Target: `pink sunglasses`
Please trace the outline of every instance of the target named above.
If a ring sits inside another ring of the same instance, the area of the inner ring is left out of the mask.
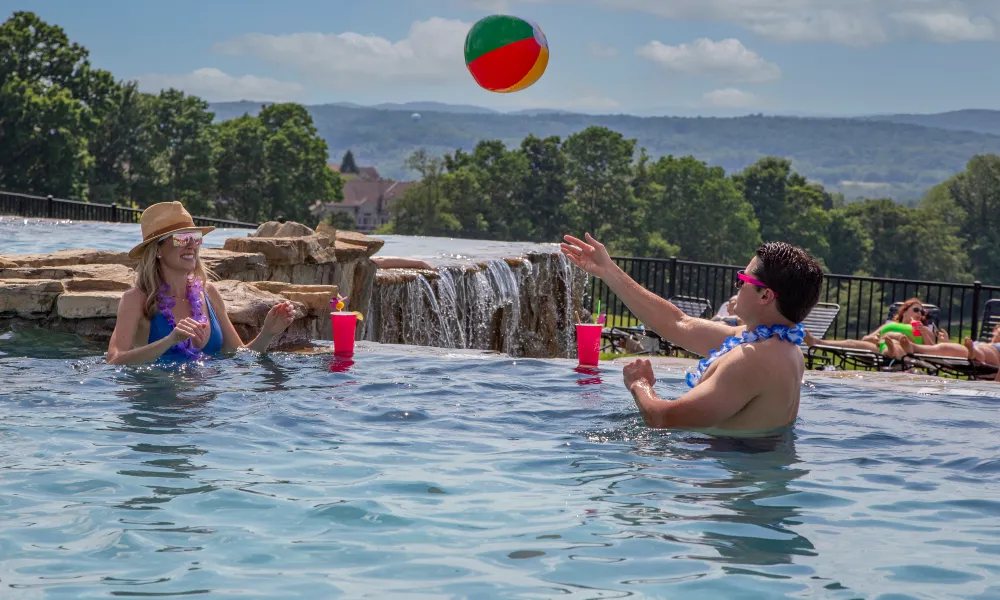
[[[743,287],[744,283],[746,283],[770,290],[771,288],[762,282],[745,274],[744,270],[737,271],[737,281],[733,283],[738,290]]]
[[[202,244],[203,236],[202,231],[194,231],[192,232],[186,232],[176,233],[165,236],[160,240],[161,242],[170,237],[172,238],[172,245],[175,247],[187,246],[193,244],[196,248]]]

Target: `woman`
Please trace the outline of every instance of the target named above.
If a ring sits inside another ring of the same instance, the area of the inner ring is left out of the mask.
[[[1000,324],[993,329],[991,341],[987,343],[977,342],[966,336],[964,344],[946,343],[940,343],[932,345],[922,345],[913,343],[909,338],[903,337],[899,339],[886,340],[887,348],[886,354],[894,358],[900,358],[908,354],[923,354],[927,355],[966,358],[994,366],[1000,366]]]
[[[250,344],[243,344],[227,313],[225,303],[218,289],[210,281],[199,255],[203,235],[212,231],[215,227],[198,227],[179,201],[152,205],[143,212],[140,221],[143,241],[129,252],[129,256],[138,260],[135,286],[124,293],[119,305],[116,325],[109,344],[107,359],[110,364],[131,364],[152,362],[163,356],[183,360],[195,360],[244,347],[263,353],[274,337],[286,329],[295,318],[291,302],[284,302],[270,308],[260,333]]]
[[[805,342],[810,347],[819,345],[874,352],[879,352],[880,343],[889,339],[896,340],[907,336],[898,332],[889,332],[883,335],[882,328],[891,323],[901,323],[910,324],[913,320],[921,321],[916,330],[921,334],[921,340],[928,340],[947,341],[947,333],[942,331],[936,334],[927,323],[928,315],[921,302],[917,297],[906,300],[894,316],[876,330],[859,340],[819,340],[807,332]]]

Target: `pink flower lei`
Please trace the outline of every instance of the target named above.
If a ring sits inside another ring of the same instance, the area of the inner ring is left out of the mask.
[[[190,303],[192,319],[204,324],[207,320],[203,311],[203,286],[200,278],[189,275],[187,279],[186,297]],[[171,309],[176,305],[174,296],[169,295],[170,285],[164,284],[158,294],[158,309],[162,313],[171,329],[176,328],[176,322]],[[194,345],[192,339],[188,339],[169,349],[181,353],[190,358],[196,360],[204,359],[205,355]]]

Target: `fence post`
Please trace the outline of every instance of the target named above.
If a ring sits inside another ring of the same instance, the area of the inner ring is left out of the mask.
[[[47,196],[47,201],[46,214],[48,219],[54,218],[54,200],[51,194]]]
[[[111,222],[116,223],[120,223],[118,211],[118,207],[116,203],[110,204],[111,214]]]
[[[676,288],[677,264],[677,258],[672,256],[669,260],[669,281],[667,298],[671,298],[675,296]]]
[[[981,282],[977,280],[973,285],[973,300],[971,330],[971,336],[973,340],[978,339],[977,333],[977,329],[979,325],[979,316],[981,296]]]

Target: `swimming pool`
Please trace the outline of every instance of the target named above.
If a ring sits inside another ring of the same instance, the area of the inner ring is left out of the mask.
[[[777,438],[741,441],[648,430],[641,423],[621,383],[620,365],[579,371],[571,361],[514,360],[499,355],[365,344],[351,362],[322,355],[275,354],[262,360],[242,355],[178,372],[106,366],[93,348],[51,333],[23,332],[0,338],[0,578],[3,598],[93,598],[126,595],[295,598],[372,595],[418,597],[621,597],[629,594],[713,598],[821,597],[844,598],[996,597],[1000,558],[996,398],[956,393],[918,396],[819,377],[807,386],[796,429]],[[683,393],[682,369],[659,369],[659,389],[668,396]]]
[[[621,383],[621,365],[579,370],[572,361],[515,359],[495,354],[362,343],[353,361],[280,352],[262,359],[243,354],[178,371],[105,365],[100,347],[45,331],[0,332],[0,598],[89,598],[198,595],[215,598],[486,597],[882,598],[994,598],[1000,596],[1000,422],[996,384],[809,372],[797,426],[774,439],[738,440],[646,429]],[[683,369],[659,365],[657,389],[667,398],[684,393]]]

